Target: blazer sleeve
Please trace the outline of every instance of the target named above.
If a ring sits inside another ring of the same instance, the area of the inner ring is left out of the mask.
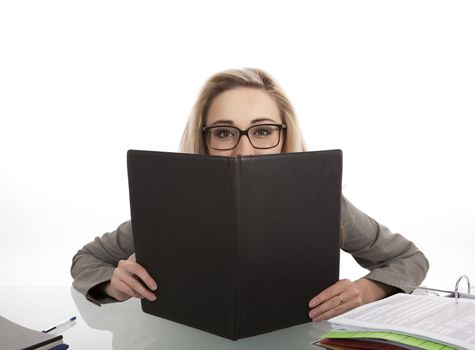
[[[422,252],[410,241],[398,233],[393,233],[386,227],[377,222],[351,204],[346,198],[342,197],[341,216],[342,228],[341,233],[342,249],[351,254],[360,265],[370,271],[365,278],[383,283],[397,288],[407,293],[413,291],[424,279],[429,268],[428,261]]]
[[[121,224],[115,231],[107,233],[100,237],[96,237],[95,240],[87,244],[75,254],[72,260],[71,273],[74,280],[73,283],[74,288],[84,295],[91,301],[97,304],[117,301],[99,292],[94,287],[110,280],[114,269],[116,268],[119,261],[127,259],[134,253],[134,249],[131,222],[128,221]]]

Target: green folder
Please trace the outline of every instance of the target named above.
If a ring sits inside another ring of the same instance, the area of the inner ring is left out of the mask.
[[[369,340],[382,340],[387,343],[400,344],[408,346],[416,349],[433,350],[458,350],[455,348],[444,344],[431,341],[424,339],[393,332],[362,332],[344,331],[334,330],[323,335],[322,338],[336,339]]]

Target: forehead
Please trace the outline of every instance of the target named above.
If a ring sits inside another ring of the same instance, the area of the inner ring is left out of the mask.
[[[270,95],[265,90],[254,88],[236,88],[221,93],[214,98],[209,108],[207,116],[207,123],[208,125],[220,120],[230,120],[239,127],[246,127],[255,119],[269,119],[277,123],[281,122],[279,109],[276,103]]]

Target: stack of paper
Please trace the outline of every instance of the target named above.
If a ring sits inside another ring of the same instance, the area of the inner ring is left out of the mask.
[[[62,335],[53,335],[27,328],[19,325],[5,318],[0,316],[0,349],[5,350],[20,350],[25,349],[29,350],[36,349],[40,350],[53,349],[67,349],[68,345],[64,344]]]
[[[457,303],[453,298],[449,298],[403,294],[397,294],[385,299],[362,306],[329,320],[335,330],[324,335],[317,344],[332,349],[432,349],[436,350],[463,349],[475,349],[475,300],[462,298]]]

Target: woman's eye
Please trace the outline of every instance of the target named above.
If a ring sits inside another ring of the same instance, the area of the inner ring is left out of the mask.
[[[257,136],[268,136],[272,134],[272,130],[266,129],[268,128],[261,128],[256,130],[255,130],[253,134]]]
[[[231,130],[225,129],[220,129],[215,131],[215,136],[219,138],[228,138],[233,137],[233,134]]]

